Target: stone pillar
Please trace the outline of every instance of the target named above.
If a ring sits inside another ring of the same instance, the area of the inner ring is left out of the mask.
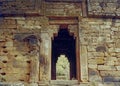
[[[30,71],[30,82],[31,82],[34,83],[32,82],[37,83],[39,80],[39,61],[38,57],[40,56],[37,55],[31,58]]]
[[[51,60],[50,56],[51,58],[51,51],[50,53],[51,49],[51,38],[48,32],[46,31],[41,33],[41,39],[42,37],[41,41],[42,39],[41,43],[40,52],[41,50],[40,55],[40,74],[39,78],[40,76],[40,81],[47,81],[51,79],[50,74],[51,76],[51,69],[50,71],[51,67],[50,69],[51,65],[50,66],[51,61],[50,58]]]
[[[87,60],[87,47],[83,45],[81,46],[80,47],[80,61],[81,75],[81,79],[83,82],[87,82],[88,80],[88,68],[87,63],[88,65]]]
[[[40,50],[38,45],[32,47],[35,47],[35,51],[34,49],[31,53],[33,53],[32,58],[31,56],[30,69],[30,83],[38,83],[39,79],[39,56]]]

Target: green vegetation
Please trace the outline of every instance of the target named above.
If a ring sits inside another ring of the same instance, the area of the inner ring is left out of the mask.
[[[69,74],[70,70],[70,65],[68,60],[66,56],[65,58],[65,55],[60,55],[60,58],[59,56],[56,64],[56,71],[57,79],[67,79],[68,81],[69,77],[70,72]]]

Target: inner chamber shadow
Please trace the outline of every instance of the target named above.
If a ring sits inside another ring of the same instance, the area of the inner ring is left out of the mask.
[[[77,74],[76,71],[76,40],[73,35],[70,35],[68,28],[60,28],[57,37],[56,35],[52,41],[52,53],[51,68],[51,78],[52,80],[56,80],[56,64],[59,56],[61,55],[65,55],[67,58],[70,64],[70,76],[69,74],[70,80],[77,79],[76,74]]]

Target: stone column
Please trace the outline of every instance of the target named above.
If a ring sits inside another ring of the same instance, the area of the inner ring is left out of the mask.
[[[81,79],[83,82],[87,82],[88,80],[88,69],[87,56],[87,47],[83,45],[81,45],[80,48],[80,61],[81,75]]]
[[[30,71],[30,82],[33,83],[37,83],[39,80],[39,61],[38,57],[40,56],[37,55],[31,58]]]
[[[35,47],[35,50],[31,51],[32,55],[33,54],[31,58],[30,69],[30,81],[31,83],[35,83],[39,82],[39,54],[40,50],[38,45],[32,47]]]
[[[40,77],[39,75],[41,83],[42,81],[46,81],[46,82],[50,80],[51,79],[50,74],[51,76],[51,69],[50,71],[51,67],[50,69],[51,65],[50,62],[51,64],[51,51],[50,53],[51,49],[51,40],[50,36],[48,32],[42,32],[41,35],[41,41],[42,39],[41,43],[40,52],[41,50],[40,55]]]

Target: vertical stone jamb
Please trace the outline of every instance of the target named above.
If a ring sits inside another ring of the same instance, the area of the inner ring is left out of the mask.
[[[88,59],[87,46],[83,44],[80,44],[82,40],[80,40],[81,32],[80,33],[81,29],[82,29],[80,24],[82,17],[79,17],[79,25],[78,23],[79,27],[79,32],[78,30],[79,36],[79,48],[80,52],[79,50],[80,56],[80,78],[82,82],[87,82],[88,80],[88,62],[87,64],[88,60],[87,62]]]
[[[77,26],[76,30],[77,28],[77,32],[75,33],[77,33],[76,42],[76,56],[77,68],[77,77],[80,82],[81,77],[80,74],[80,52],[79,54],[80,50],[79,45],[80,45],[79,38],[79,28]]]
[[[83,45],[81,46],[80,47],[80,59],[81,73],[81,79],[83,82],[87,82],[88,80],[88,70],[87,63],[88,65],[87,60],[87,47]]]
[[[87,17],[87,0],[83,0],[82,3],[82,15],[83,17]]]
[[[40,49],[39,40],[38,42],[35,46],[34,45],[35,49],[33,52],[36,54],[32,57],[31,56],[30,69],[30,83],[38,83],[39,81],[39,57]]]

